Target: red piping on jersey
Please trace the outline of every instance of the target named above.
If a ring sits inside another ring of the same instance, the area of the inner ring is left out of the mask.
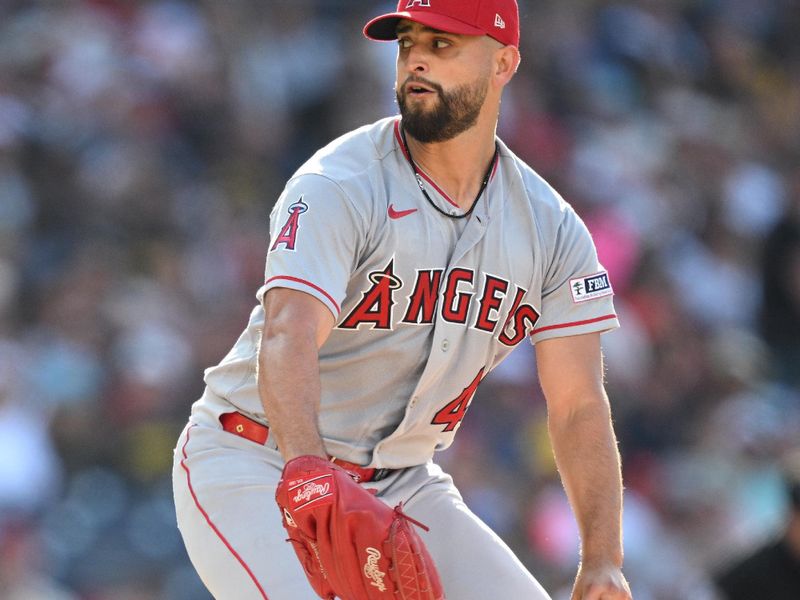
[[[425,172],[418,168],[417,170],[418,174],[430,184],[447,202],[456,207],[460,208],[458,204],[454,201],[442,190],[436,184]],[[410,153],[403,143],[401,134],[400,133],[400,118],[394,122],[394,132],[398,143],[405,157],[410,163],[411,161]]]
[[[569,327],[585,325],[594,323],[610,319],[616,318],[616,314],[607,315],[587,320],[553,325],[548,326],[532,330],[530,334],[532,336],[545,331]]]
[[[410,156],[408,151],[403,143],[402,138],[399,127],[400,123],[400,119],[396,119],[394,125],[394,133],[398,144],[400,148],[406,159],[410,161]]]
[[[186,446],[188,445],[191,429],[196,425],[191,425],[187,431],[186,440],[182,448],[183,459],[180,464],[186,473],[188,488],[196,506],[210,527],[245,570],[252,580],[260,593],[261,597],[265,600],[268,600],[266,593],[250,568],[212,521],[207,513],[201,505],[192,486],[190,471],[185,462],[188,457],[186,451]]]
[[[277,280],[287,280],[306,285],[323,294],[333,305],[337,311],[337,317],[341,310],[339,305],[333,298],[333,297],[320,287],[306,280],[291,276],[274,276],[266,281],[264,285],[267,285],[271,282]]]
[[[450,204],[460,209],[460,206],[454,201],[433,181],[425,172],[418,168],[418,174],[424,179]]]
[[[418,167],[417,171],[421,177],[431,185],[447,202],[456,207],[459,208],[461,207],[447,195],[427,174]],[[411,163],[411,158],[408,150],[403,143],[401,134],[400,133],[400,119],[397,119],[394,124],[394,131],[398,144],[406,159]],[[490,179],[494,177],[499,163],[499,156],[498,156],[493,167]]]
[[[499,154],[498,152],[490,177],[490,181],[493,179],[497,171],[499,164]]]

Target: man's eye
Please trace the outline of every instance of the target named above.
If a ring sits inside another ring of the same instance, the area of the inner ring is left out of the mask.
[[[407,49],[411,47],[411,41],[408,39],[399,39],[398,42],[399,46],[403,49]]]
[[[435,40],[434,44],[435,48],[440,49],[446,48],[450,46],[451,45],[449,41],[440,39],[439,40]]]

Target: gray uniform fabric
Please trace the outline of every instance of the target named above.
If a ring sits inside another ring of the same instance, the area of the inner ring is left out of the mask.
[[[390,118],[354,131],[320,150],[290,179],[271,216],[272,249],[267,256],[265,284],[257,293],[259,301],[273,287],[286,287],[312,294],[329,308],[338,323],[320,352],[321,396],[320,429],[330,454],[363,465],[392,468],[422,464],[451,443],[458,426],[458,403],[442,413],[479,376],[484,377],[527,337],[534,343],[552,337],[608,330],[617,326],[611,292],[588,231],[570,206],[541,178],[499,142],[499,160],[485,193],[468,219],[450,219],[433,210],[420,191],[397,131],[398,119]],[[266,423],[256,387],[256,352],[264,315],[260,304],[253,311],[247,328],[223,362],[205,372],[210,391],[245,413]],[[297,218],[293,247],[277,241],[299,200],[305,206]],[[431,183],[425,182],[429,194],[443,209],[457,211]],[[595,282],[598,290],[575,290]],[[422,299],[437,281],[440,289]]]
[[[440,209],[457,214],[461,212],[425,173],[418,183],[408,161],[395,117],[353,131],[320,150],[290,179],[271,216],[271,235],[264,282],[246,328],[225,359],[205,372],[206,392],[193,406],[190,422],[176,446],[173,479],[178,522],[191,560],[212,593],[219,599],[309,600],[315,597],[285,536],[273,495],[284,464],[271,436],[264,446],[222,431],[218,415],[236,410],[266,424],[256,382],[257,349],[265,317],[259,302],[270,288],[287,287],[313,295],[332,311],[336,325],[319,353],[322,397],[318,422],[329,455],[366,466],[398,469],[386,479],[366,484],[391,506],[403,501],[409,514],[432,528],[423,536],[439,570],[449,600],[483,600],[494,597],[548,600],[547,594],[505,544],[465,506],[451,478],[433,462],[434,451],[449,447],[480,381],[522,342],[608,330],[618,326],[610,285],[585,225],[566,202],[498,140],[498,157],[486,190],[467,219],[451,219],[432,208],[419,189],[421,184]]]

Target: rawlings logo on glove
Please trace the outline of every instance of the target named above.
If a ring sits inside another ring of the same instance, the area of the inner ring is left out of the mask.
[[[294,486],[289,486],[290,491],[298,490],[292,498],[292,510],[299,510],[316,501],[321,503],[324,499],[326,504],[333,501],[332,486],[332,477],[328,476],[323,476],[307,482],[303,481]]]
[[[410,523],[426,528],[403,513],[400,505],[392,509],[356,483],[345,470],[322,458],[314,456],[302,456],[287,462],[276,491],[276,500],[284,516],[283,523],[311,585],[321,598],[330,600],[445,600],[435,566],[421,539]]]
[[[379,570],[378,563],[381,557],[380,551],[370,547],[366,549],[367,555],[367,560],[364,566],[364,573],[366,577],[372,580],[371,585],[375,586],[381,591],[386,591],[386,587],[383,581],[385,574]]]

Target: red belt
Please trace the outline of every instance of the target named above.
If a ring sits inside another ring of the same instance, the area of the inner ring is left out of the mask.
[[[237,412],[221,414],[219,418],[223,430],[264,446],[269,437],[269,428],[264,425]],[[331,461],[353,475],[357,482],[363,482],[378,481],[386,477],[393,472],[393,469],[366,468],[341,459],[332,457]]]

